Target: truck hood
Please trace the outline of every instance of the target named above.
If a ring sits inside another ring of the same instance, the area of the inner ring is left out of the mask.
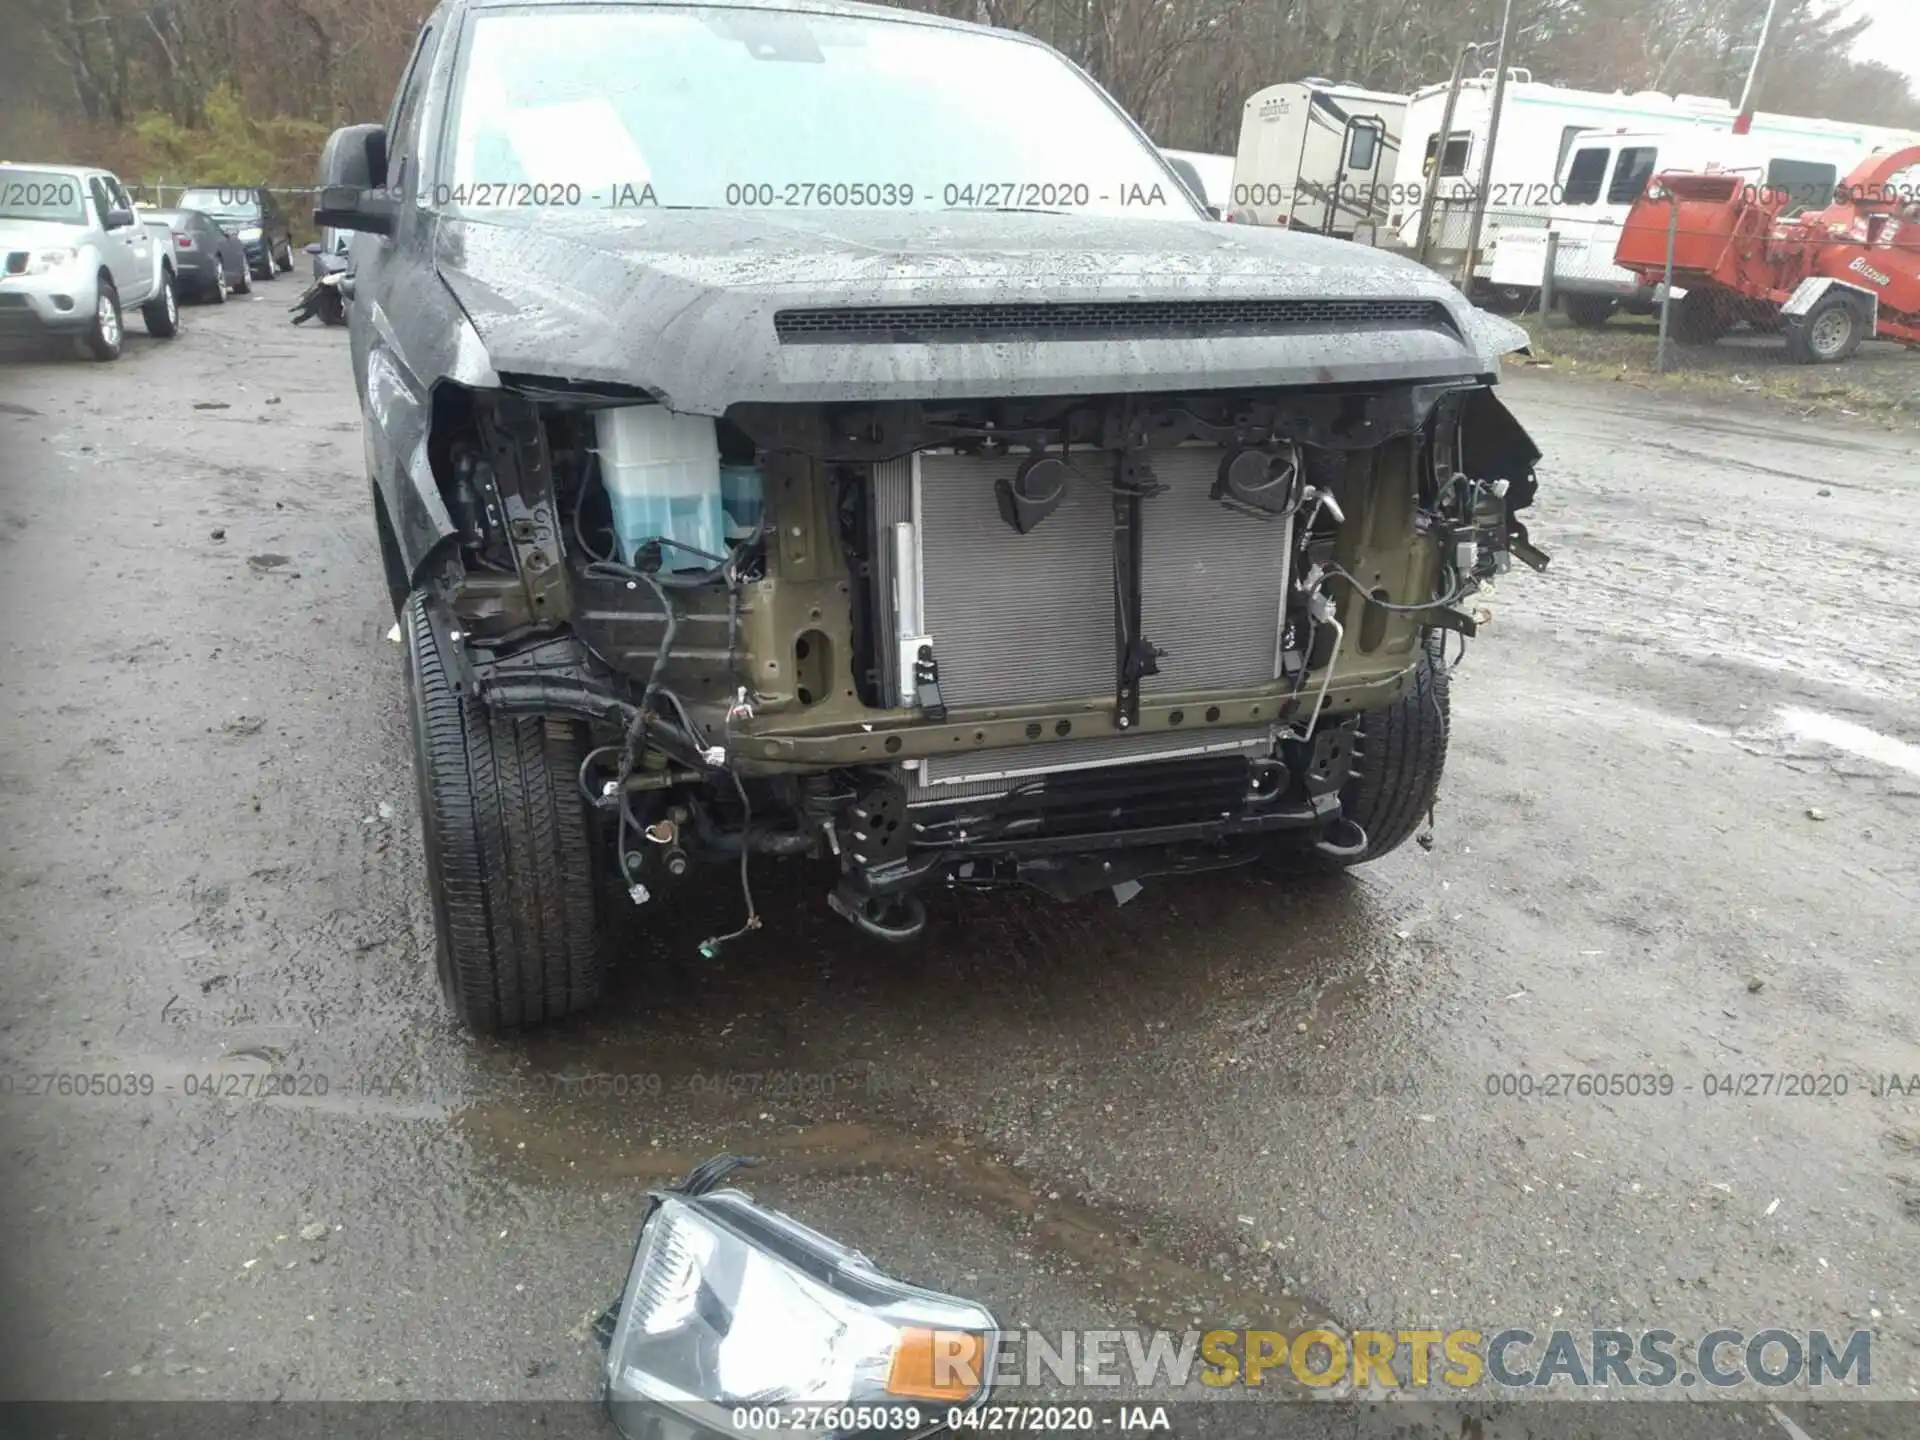
[[[0,252],[23,251],[78,246],[90,232],[86,225],[16,219],[0,219]]]
[[[738,211],[547,211],[441,221],[434,238],[436,269],[469,318],[497,374],[639,388],[676,410],[720,416],[734,403],[802,403],[1114,393],[1493,376],[1502,354],[1527,343],[1519,328],[1483,313],[1419,264],[1350,243],[1266,227],[1026,213],[820,212],[790,216]],[[1080,312],[1067,335],[1030,312],[950,311],[941,307],[1115,304],[1153,304],[1108,326],[1114,311]],[[913,324],[840,323],[830,311],[916,306]],[[1293,302],[1226,312],[1216,302]],[[1215,301],[1187,320],[1178,306]],[[776,328],[777,314],[812,312]]]

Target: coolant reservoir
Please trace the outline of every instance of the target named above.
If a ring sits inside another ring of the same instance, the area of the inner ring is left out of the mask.
[[[756,465],[724,464],[720,467],[723,505],[729,542],[734,543],[749,538],[760,524],[764,500],[764,481],[760,469]]]
[[[657,404],[598,411],[595,419],[602,482],[610,504],[614,531],[622,559],[631,566],[647,541],[658,538],[664,570],[709,569],[727,554],[719,453],[715,424],[711,417],[677,414]]]

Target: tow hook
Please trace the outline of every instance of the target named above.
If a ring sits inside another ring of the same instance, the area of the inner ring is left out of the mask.
[[[918,937],[927,925],[927,914],[924,903],[918,896],[910,893],[886,896],[861,896],[843,894],[843,887],[828,894],[828,905],[865,934],[888,943],[907,943]]]
[[[1313,851],[1330,860],[1345,861],[1356,859],[1364,853],[1369,843],[1365,831],[1351,819],[1342,817],[1335,820],[1319,838],[1313,842]]]

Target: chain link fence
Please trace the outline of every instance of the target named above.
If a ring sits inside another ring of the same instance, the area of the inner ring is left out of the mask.
[[[1492,206],[1485,211],[1470,283],[1465,272],[1474,212],[1470,198],[1436,201],[1422,254],[1417,216],[1377,237],[1376,244],[1418,258],[1488,308],[1521,321],[1533,336],[1533,363],[1619,376],[1688,377],[1731,391],[1837,402],[1861,412],[1920,413],[1920,331],[1903,329],[1877,296],[1920,276],[1920,191],[1867,198],[1884,202],[1846,211],[1850,197],[1829,187],[1802,195],[1746,183],[1754,177],[1731,173],[1689,181],[1696,191],[1676,199],[1657,183],[1627,224],[1615,215],[1577,221],[1539,209]],[[1825,233],[1810,245],[1826,252],[1818,261],[1775,237],[1798,218],[1838,204],[1863,252],[1839,249]]]

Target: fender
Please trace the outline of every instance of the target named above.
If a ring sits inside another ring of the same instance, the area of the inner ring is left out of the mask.
[[[370,475],[382,494],[409,585],[417,587],[456,531],[429,458],[437,388],[442,386],[474,390],[498,389],[501,383],[477,334],[463,315],[457,324],[435,332],[403,305],[399,314],[390,313],[373,294],[356,295],[356,332],[364,326],[365,364],[363,413]],[[441,378],[427,385],[414,367]]]
[[[430,403],[413,390],[387,346],[376,344],[368,354],[366,399],[363,426],[369,471],[383,498],[410,587],[417,585],[434,552],[456,531],[431,468],[428,445],[431,419]]]
[[[1828,276],[1811,276],[1801,281],[1782,308],[1782,315],[1792,318],[1804,318],[1830,290],[1836,288],[1853,294],[1865,302],[1869,332],[1878,330],[1879,296],[1873,291]]]

